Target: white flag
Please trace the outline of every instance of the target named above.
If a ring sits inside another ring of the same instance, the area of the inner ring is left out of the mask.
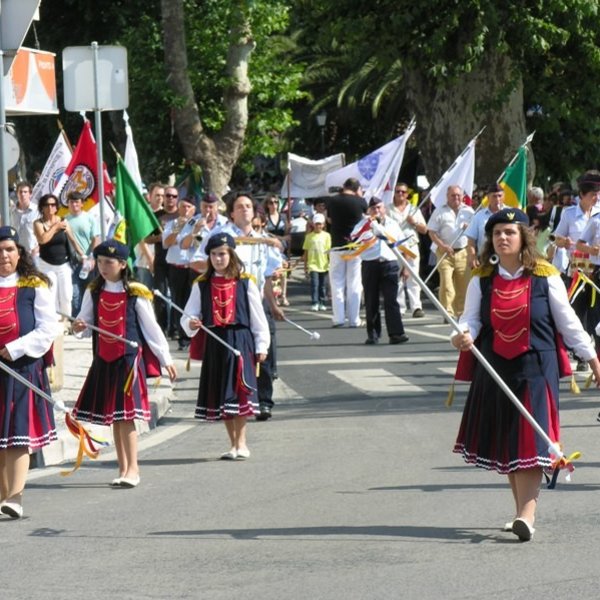
[[[144,187],[139,168],[139,164],[137,152],[134,143],[132,130],[129,124],[129,118],[127,112],[123,110],[123,118],[125,122],[126,140],[126,145],[124,159],[124,165],[142,194],[144,193]]]
[[[302,198],[313,198],[325,196],[328,192],[325,181],[327,174],[339,169],[344,166],[344,154],[341,153],[317,160],[312,160],[292,153],[288,153],[288,170],[281,191],[281,197]]]
[[[60,180],[62,175],[69,164],[72,156],[72,153],[65,139],[64,134],[60,132],[42,172],[32,191],[31,203],[37,205],[40,197],[45,194],[54,193],[57,185]]]
[[[406,143],[415,128],[415,123],[411,122],[404,134],[355,162],[327,175],[326,180],[326,187],[341,187],[348,178],[355,178],[359,180],[364,191],[364,195],[367,200],[374,196],[390,203],[403,159]]]
[[[472,196],[474,184],[475,160],[475,145],[477,138],[476,136],[468,145],[435,185],[432,189],[430,194],[430,198],[435,207],[440,207],[446,203],[448,186],[457,185],[462,188],[466,197],[470,200]]]

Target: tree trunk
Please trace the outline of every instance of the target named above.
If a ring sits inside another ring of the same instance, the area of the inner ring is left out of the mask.
[[[488,51],[484,59],[472,72],[445,86],[432,80],[417,70],[406,71],[408,108],[417,116],[416,138],[428,176],[432,184],[438,180],[468,143],[485,124],[486,128],[479,138],[476,149],[475,184],[487,185],[496,181],[526,138],[525,121],[523,111],[523,87],[520,75],[516,75],[510,58],[498,52]],[[534,164],[531,152],[527,179],[533,179]]]
[[[254,47],[247,22],[242,19],[243,25],[233,30],[227,60],[227,73],[230,83],[224,92],[225,120],[221,130],[211,137],[205,132],[188,73],[188,68],[183,7],[182,0],[161,0],[165,61],[167,72],[167,82],[177,97],[183,101],[172,109],[172,119],[186,159],[201,166],[206,190],[221,196],[225,193],[233,169],[241,153],[248,121],[248,97],[251,88],[248,76],[248,64],[250,55]]]

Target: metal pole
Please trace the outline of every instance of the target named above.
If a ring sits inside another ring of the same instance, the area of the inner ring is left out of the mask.
[[[104,207],[104,183],[102,135],[102,131],[100,101],[100,88],[98,62],[98,57],[99,47],[97,42],[92,42],[91,44],[93,59],[94,91],[94,96],[95,130],[97,149],[97,186],[99,207],[101,240],[104,241],[106,237],[105,230]]]
[[[6,111],[4,85],[4,75],[0,81],[0,213],[2,225],[10,225],[9,197],[8,182],[8,175],[6,166],[5,145],[6,117]],[[3,64],[5,52],[0,49],[0,66],[4,65]]]

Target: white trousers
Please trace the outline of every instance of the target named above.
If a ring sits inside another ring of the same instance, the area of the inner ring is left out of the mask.
[[[405,289],[407,294],[411,313],[418,309],[422,309],[421,294],[421,288],[411,275],[405,282],[401,277],[399,287],[398,300],[400,307],[401,313],[405,313],[406,309]],[[416,258],[405,257],[412,269],[419,273],[420,263],[420,256],[417,254]],[[413,248],[410,249],[414,252]]]
[[[347,318],[349,325],[356,327],[361,323],[359,315],[362,290],[361,273],[361,258],[354,258],[344,261],[339,252],[331,252],[329,273],[332,301],[333,323],[342,326]]]
[[[40,259],[38,267],[41,272],[48,276],[51,282],[51,290],[54,294],[56,310],[71,316],[71,304],[73,295],[72,270],[68,262],[62,265],[52,265]]]

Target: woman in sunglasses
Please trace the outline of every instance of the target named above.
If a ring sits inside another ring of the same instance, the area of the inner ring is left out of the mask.
[[[71,315],[71,300],[73,295],[72,278],[72,272],[70,264],[70,251],[76,252],[82,261],[85,255],[74,236],[68,222],[57,216],[59,205],[57,197],[52,194],[45,194],[39,199],[38,208],[41,217],[33,223],[33,227],[40,249],[39,269],[52,281],[57,310],[67,315]]]

